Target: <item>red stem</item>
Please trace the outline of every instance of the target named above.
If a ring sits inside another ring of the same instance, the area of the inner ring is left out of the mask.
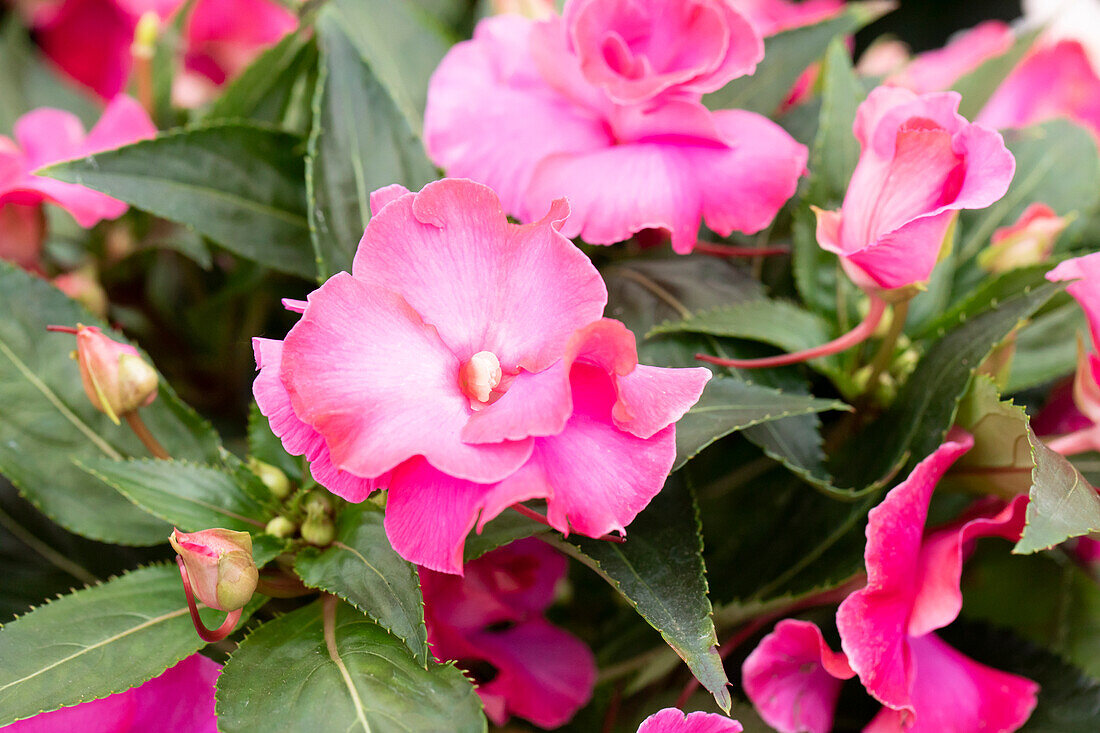
[[[722,366],[738,368],[764,368],[795,364],[844,351],[867,340],[875,331],[882,319],[887,305],[885,301],[873,296],[870,299],[870,309],[866,317],[854,328],[845,334],[823,345],[802,351],[756,359],[725,359],[705,354],[696,354],[695,359]]]
[[[73,327],[57,325],[47,325],[46,330],[50,332],[57,332],[71,334],[77,334],[79,330]]]
[[[515,504],[512,508],[522,515],[546,526],[552,527],[546,517],[531,509],[521,504]],[[618,543],[624,543],[627,538],[611,534],[607,534],[595,539]]]
[[[729,257],[748,257],[789,254],[791,247],[784,245],[777,245],[769,247],[747,247],[721,244],[698,240],[693,251],[716,256]]]
[[[193,624],[200,638],[209,643],[221,641],[231,634],[242,614],[242,608],[229,612],[224,622],[215,630],[208,629],[203,622],[199,614],[190,580],[181,557],[177,556],[177,563],[179,567],[184,590]]]

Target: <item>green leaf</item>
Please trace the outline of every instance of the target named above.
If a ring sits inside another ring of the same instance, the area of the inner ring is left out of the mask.
[[[975,119],[1000,85],[1034,44],[1040,29],[1036,29],[1018,36],[1008,51],[988,59],[976,68],[956,80],[951,89],[960,93],[962,97],[958,112],[968,119]]]
[[[261,730],[273,733],[311,730],[358,731],[365,733],[399,733],[439,731],[458,733],[481,733],[488,728],[473,687],[454,666],[430,663],[427,670],[414,660],[401,642],[347,605],[332,600],[327,621],[320,601],[268,622],[245,639],[230,658],[218,680],[217,699],[218,728],[225,733],[250,733]]]
[[[142,508],[185,532],[193,532],[214,527],[253,532],[264,527],[274,513],[242,488],[231,474],[213,467],[172,460],[141,460],[115,461],[106,458],[90,459],[77,462],[83,469],[118,491]]]
[[[847,46],[842,38],[834,38],[828,47],[822,73],[822,103],[816,135],[810,153],[810,187],[814,194],[809,197],[812,203],[824,207],[833,207],[842,201],[859,158],[860,148],[852,129],[858,107],[866,97],[866,90],[853,68]]]
[[[193,629],[177,566],[173,564],[142,568],[95,587],[85,589],[51,602],[4,626],[0,633],[0,656],[5,660],[0,669],[0,725],[62,707],[101,698],[145,682],[205,645]],[[225,614],[205,611],[205,623],[212,625]]]
[[[291,33],[258,57],[235,79],[227,86],[204,117],[205,121],[236,119],[269,123],[300,134],[306,133],[310,128],[309,102],[317,75],[318,50],[315,42],[299,33]]]
[[[71,335],[46,333],[46,325],[96,325],[117,340],[122,337],[49,284],[6,263],[0,263],[0,374],[0,469],[34,505],[65,528],[89,538],[119,544],[148,545],[163,543],[171,528],[70,462],[101,457],[112,459],[149,455],[146,449],[125,425],[117,426],[92,406],[82,387],[78,365],[68,357],[76,345]],[[221,444],[213,430],[178,399],[162,380],[156,400],[140,412],[149,429],[174,457],[199,462],[218,462]]]
[[[1055,309],[1040,314],[1020,330],[1017,336],[1008,383],[1008,392],[1014,392],[1037,386],[1074,372],[1077,358],[1077,334],[1087,333],[1088,325],[1084,312],[1076,301],[1070,301]]]
[[[734,80],[718,91],[706,96],[704,101],[710,109],[744,109],[768,115],[774,112],[787,97],[795,83],[804,70],[823,56],[834,38],[845,36],[872,22],[893,8],[892,2],[849,2],[843,11],[832,17],[816,24],[796,28],[778,33],[765,39],[765,55],[752,75]]]
[[[967,392],[973,374],[998,344],[1062,288],[1058,285],[1046,284],[994,305],[983,313],[963,321],[929,348],[889,409],[854,438],[841,464],[842,470],[837,481],[842,485],[858,487],[889,473],[903,459],[911,467],[935,450],[942,442],[955,417],[959,401]]]
[[[792,416],[831,410],[846,410],[851,408],[838,400],[818,399],[808,395],[793,394],[735,379],[718,377],[711,380],[699,400],[676,425],[677,458],[673,471],[679,469],[711,443],[731,433],[759,424]]]
[[[45,175],[98,190],[160,217],[187,225],[237,255],[280,271],[312,278],[314,267],[310,249],[300,137],[271,128],[236,122],[225,122],[163,133],[152,139],[80,159],[53,165],[43,171]]]
[[[985,278],[977,287],[966,289],[966,296],[934,319],[914,332],[912,337],[919,339],[944,336],[949,330],[967,319],[977,316],[990,307],[1016,296],[1023,291],[1042,286],[1046,283],[1045,274],[1051,270],[1050,262],[1016,269]]]
[[[1055,120],[1043,124],[1004,133],[1007,145],[1016,160],[1016,172],[1008,192],[997,202],[983,210],[962,212],[960,219],[963,231],[959,253],[962,259],[970,259],[988,245],[996,228],[1015,222],[1027,206],[1035,202],[1045,203],[1060,215],[1091,210],[1100,198],[1100,157],[1094,137],[1084,128],[1066,120]]]
[[[444,26],[408,0],[334,0],[331,4],[341,24],[382,86],[404,116],[414,133],[420,134],[427,94],[428,80],[454,40]]]
[[[317,23],[317,31],[322,51],[322,68],[313,102],[315,118],[309,144],[306,175],[309,192],[309,216],[320,280],[340,271],[351,269],[352,258],[370,215],[369,196],[372,191],[395,182],[415,191],[437,177],[437,171],[427,158],[421,141],[393,99],[349,37],[342,17],[331,7],[321,13]]]
[[[279,438],[272,433],[268,419],[261,414],[258,407],[254,402],[250,407],[248,422],[248,452],[250,456],[279,469],[293,482],[300,483],[303,477],[303,458],[292,456],[285,451]]]
[[[1024,531],[1012,552],[1022,554],[1048,549],[1070,538],[1100,531],[1100,494],[1087,482],[1067,459],[1050,449],[1028,427],[1028,439],[1031,444],[1034,466]]]
[[[726,675],[719,655],[702,554],[702,540],[694,496],[683,479],[673,475],[661,492],[630,525],[626,542],[620,543],[571,536],[567,541],[579,548],[587,562],[628,600],[648,623],[655,628],[685,662],[698,680],[724,710],[729,710],[731,702]]]
[[[406,643],[421,665],[426,665],[429,659],[426,628],[423,616],[423,600],[415,566],[401,558],[392,548],[383,526],[384,511],[366,502],[345,508],[338,517],[336,541],[324,549],[306,548],[296,556],[295,569],[305,584],[339,596]]]

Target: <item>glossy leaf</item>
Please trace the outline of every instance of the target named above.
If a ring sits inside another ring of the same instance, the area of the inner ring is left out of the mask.
[[[350,270],[353,255],[370,217],[369,198],[371,191],[397,182],[414,191],[437,177],[437,170],[428,160],[421,141],[359,50],[348,37],[343,18],[333,8],[321,12],[317,25],[323,65],[313,102],[315,118],[309,144],[306,175],[309,194],[309,218],[318,267],[318,277],[323,279],[341,270]]]
[[[218,729],[226,733],[249,733],[260,730],[276,733],[319,729],[373,733],[400,733],[438,731],[458,733],[481,733],[488,728],[473,687],[454,666],[430,663],[427,670],[414,660],[405,645],[351,607],[334,601],[327,624],[320,601],[268,622],[247,637],[230,657],[218,681],[217,700]]]
[[[163,133],[156,138],[46,168],[42,174],[98,190],[165,219],[188,225],[235,254],[283,272],[311,277],[315,267],[310,249],[300,137],[267,127],[236,122],[219,123]]]
[[[336,540],[328,547],[321,549],[309,547],[299,553],[295,561],[295,570],[307,586],[320,589],[339,596],[406,643],[421,665],[426,665],[429,658],[426,629],[423,616],[423,600],[415,566],[401,558],[392,548],[383,527],[384,511],[368,502],[344,508],[338,519]]]
[[[92,406],[82,388],[78,366],[69,356],[75,345],[72,335],[46,333],[46,325],[98,325],[110,334],[109,327],[44,281],[0,261],[0,337],[0,469],[37,508],[68,529],[89,538],[121,544],[148,545],[164,542],[171,527],[135,506],[110,487],[81,470],[71,461],[98,458],[145,457],[149,453],[126,425],[117,426]],[[140,413],[152,433],[177,458],[207,463],[217,461],[220,450],[217,435],[162,382],[156,400]]]
[[[731,704],[727,678],[719,655],[702,554],[702,540],[695,501],[683,478],[672,477],[661,492],[629,526],[626,543],[617,543],[572,536],[567,540],[575,545],[594,568],[633,605],[641,616],[660,633],[725,711]]]

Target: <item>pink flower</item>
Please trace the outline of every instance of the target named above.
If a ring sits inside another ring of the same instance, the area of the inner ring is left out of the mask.
[[[1086,126],[1100,140],[1100,77],[1090,62],[1086,51],[1078,41],[1067,40],[1039,48],[1027,56],[1013,71],[997,90],[977,118],[978,122],[998,129],[1022,127],[1060,117],[1068,118]]]
[[[764,637],[743,664],[742,673],[745,692],[767,724],[784,733],[827,733],[832,730],[834,711],[843,681],[855,675],[843,653],[834,652],[827,646],[818,627],[810,622],[788,619],[778,622],[772,633]]]
[[[982,23],[952,38],[948,44],[942,48],[919,54],[901,71],[887,79],[886,84],[907,88],[919,94],[949,89],[959,78],[974,70],[987,60],[1005,53],[1012,47],[1015,37],[1011,27],[1002,21],[991,20]]]
[[[144,13],[154,13],[166,22],[186,4],[181,0],[56,0],[38,5],[31,18],[36,37],[44,53],[68,75],[105,99],[111,99],[126,88],[132,68],[132,45],[138,21]],[[185,24],[183,37],[185,75],[189,72],[204,78],[214,85],[220,85],[238,73],[265,48],[275,43],[297,26],[296,15],[273,0],[197,0]]]
[[[1045,204],[1037,202],[1029,205],[1013,225],[996,229],[992,235],[991,246],[981,254],[980,261],[983,266],[995,272],[1002,272],[1043,262],[1052,254],[1056,241],[1069,222],[1067,218],[1058,216],[1055,211]]]
[[[859,106],[853,131],[861,146],[861,155],[840,211],[818,211],[817,240],[822,247],[839,255],[847,273],[857,284],[867,289],[896,289],[926,281],[940,256],[946,235],[959,209],[981,209],[1000,199],[1008,189],[1016,164],[999,134],[978,124],[970,124],[957,112],[960,96],[953,92],[919,95],[898,87],[879,87]]]
[[[1027,497],[1019,496],[1011,502],[982,501],[957,522],[925,533],[928,505],[937,482],[956,460],[974,444],[970,435],[956,428],[943,445],[921,463],[869,515],[865,556],[868,584],[848,597],[838,608],[837,623],[844,655],[838,655],[824,644],[819,629],[804,621],[784,621],[752,653],[744,665],[745,689],[765,720],[784,733],[829,731],[841,680],[858,675],[865,689],[885,707],[863,731],[871,733],[967,733],[1015,731],[1025,723],[1036,705],[1038,686],[1030,680],[986,667],[953,649],[932,632],[953,622],[963,605],[960,584],[962,565],[979,537],[996,536],[1015,541],[1024,527]]]
[[[807,151],[776,125],[762,116],[738,110],[709,111],[701,102],[701,96],[754,69],[764,50],[759,35],[727,0],[571,0],[563,16],[537,22],[516,16],[499,16],[480,22],[472,40],[454,46],[431,78],[425,122],[425,141],[431,158],[453,176],[471,177],[498,190],[508,212],[525,221],[535,221],[560,195],[568,197],[574,215],[562,225],[562,234],[597,244],[613,244],[649,228],[670,231],[674,250],[684,253],[693,249],[701,221],[720,234],[758,231],[768,225],[784,202],[793,194],[807,158]]]
[[[591,262],[558,231],[569,212],[560,200],[539,223],[510,225],[493,191],[470,181],[444,179],[414,195],[395,185],[372,195],[373,216],[356,253],[352,273],[339,273],[310,295],[301,319],[282,343],[256,339],[261,371],[254,387],[257,403],[288,450],[314,461],[314,476],[331,490],[352,501],[361,501],[378,485],[388,485],[386,528],[392,544],[407,559],[438,571],[461,573],[464,536],[515,503],[545,498],[552,527],[596,537],[625,527],[660,489],[675,457],[674,424],[698,398],[711,373],[704,369],[662,369],[638,365],[633,335],[618,322],[600,319],[607,293]]]
[[[95,700],[41,714],[14,723],[4,728],[7,733],[56,733],[60,731],[87,733],[147,733],[151,731],[178,731],[182,733],[216,733],[215,698],[215,684],[222,666],[198,654],[193,654],[142,685]]]
[[[843,0],[803,0],[799,3],[788,0],[732,0],[733,7],[747,18],[761,36],[770,36],[783,31],[802,26],[818,23],[838,13],[844,6]]]
[[[33,204],[0,203],[0,259],[8,261],[29,271],[39,271],[41,253],[45,230],[45,223],[40,206]],[[3,152],[0,152],[0,166],[5,165],[2,161]],[[4,142],[0,140],[0,148]]]
[[[740,723],[724,716],[702,712],[693,712],[686,715],[677,708],[666,708],[645,719],[640,726],[637,733],[740,733],[743,729]]]
[[[582,641],[548,622],[542,614],[553,602],[556,585],[566,576],[567,560],[536,539],[518,541],[469,563],[463,578],[420,568],[430,645],[437,660],[453,660],[477,678],[478,692],[489,718],[500,727],[514,714],[545,728],[556,728],[568,722],[591,698],[596,676],[595,657]]]
[[[88,228],[105,219],[112,219],[122,215],[129,208],[125,203],[85,187],[35,175],[37,169],[58,162],[81,157],[153,137],[157,132],[145,111],[131,98],[119,95],[108,105],[98,122],[87,135],[80,121],[69,112],[48,108],[34,110],[17,119],[14,129],[15,141],[0,135],[0,205],[15,204],[34,206],[47,201],[66,209],[82,227]]]

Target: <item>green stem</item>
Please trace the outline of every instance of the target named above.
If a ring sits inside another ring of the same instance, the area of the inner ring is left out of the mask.
[[[871,371],[865,390],[870,391],[874,389],[880,377],[888,368],[893,359],[894,352],[899,338],[903,332],[908,313],[910,301],[908,299],[891,305],[891,312],[892,318],[889,330],[881,344],[871,363]]]

